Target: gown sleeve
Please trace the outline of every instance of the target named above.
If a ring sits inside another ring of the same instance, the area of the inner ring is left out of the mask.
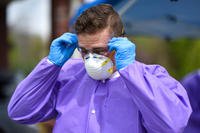
[[[20,83],[17,87],[9,103],[8,108],[8,113],[9,117],[15,121],[17,121],[20,123],[27,124],[31,124],[39,122],[48,120],[55,117],[57,114],[56,110],[55,112],[56,92],[56,80],[59,74],[60,68],[51,63],[46,59],[48,58],[44,58],[26,78],[22,81]]]
[[[199,91],[200,85],[200,70],[198,70],[193,72],[192,72],[188,74],[180,81],[185,88],[187,92],[188,96],[190,100],[191,108],[192,106],[193,111],[191,115],[187,126],[184,131],[184,133],[199,133],[200,131],[200,89]]]
[[[147,132],[158,133],[181,133],[184,129],[187,124],[190,115],[192,111],[187,94],[185,90],[180,83],[170,76],[166,70],[162,66],[156,65],[147,65],[137,62],[134,63],[119,71],[120,74],[123,80],[130,92],[130,93],[142,116],[142,122],[147,131]]]

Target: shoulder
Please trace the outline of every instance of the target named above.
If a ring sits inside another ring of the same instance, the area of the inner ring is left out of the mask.
[[[158,64],[147,64],[137,61],[135,63],[137,67],[140,67],[144,73],[147,72],[152,74],[163,73],[168,74],[167,70],[165,69],[166,68]]]

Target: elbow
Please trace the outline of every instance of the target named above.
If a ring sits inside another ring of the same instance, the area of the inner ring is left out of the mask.
[[[12,106],[9,105],[7,109],[8,117],[12,120],[18,123],[23,124],[36,124],[36,123],[48,120],[52,118],[57,114],[51,111],[48,112],[48,111],[36,110],[30,111],[30,109],[26,110],[28,109],[17,107],[19,108]]]
[[[34,124],[37,123],[31,120],[32,119],[25,117],[27,116],[19,116],[16,114],[12,112],[8,111],[8,116],[11,120],[17,122],[15,123],[24,124]]]
[[[171,125],[168,130],[170,133],[183,133],[185,128],[187,124],[183,124],[177,123],[179,124]],[[166,133],[168,133],[167,131]]]
[[[33,124],[31,123],[30,122],[26,117],[26,116],[23,115],[21,111],[14,107],[9,104],[7,110],[8,117],[12,120],[18,123],[23,124]]]
[[[172,133],[182,133],[187,125],[190,117],[192,113],[192,109],[190,104],[187,100],[185,103],[186,104],[182,104],[183,106],[174,112],[172,116],[171,114],[170,121],[170,122],[169,126],[172,131]]]
[[[183,133],[184,130],[187,124],[188,123],[180,122],[174,122],[170,124],[166,124],[168,125],[161,127],[163,128],[159,128],[153,132],[171,133]]]
[[[15,115],[15,112],[12,105],[11,104],[10,102],[7,108],[7,113],[9,118],[13,120]]]
[[[19,116],[18,117],[19,114],[15,108],[14,110],[14,106],[13,108],[9,103],[7,110],[8,117],[12,120],[18,123],[21,123],[21,120]]]
[[[190,110],[189,108],[186,112],[185,110],[185,114],[173,116],[175,117],[171,120],[173,120],[169,126],[169,127],[171,131],[171,133],[182,133],[187,125],[191,114],[192,112],[191,108]]]
[[[185,127],[187,126],[185,125],[180,124],[182,125],[178,124],[177,124],[172,126],[169,128],[170,133],[182,133],[183,132]]]
[[[175,112],[171,113],[170,114],[166,116],[168,117],[163,117],[162,121],[163,123],[161,127],[160,128],[153,128],[158,130],[154,130],[157,132],[160,131],[158,132],[162,131],[162,133],[182,133],[187,125],[192,111],[190,107],[186,107],[188,108],[180,108],[182,109]],[[162,124],[160,123],[158,123],[158,127]]]

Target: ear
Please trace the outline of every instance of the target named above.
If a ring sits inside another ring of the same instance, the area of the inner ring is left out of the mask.
[[[115,50],[114,50],[110,52],[109,57],[109,58],[113,59],[111,58],[114,58],[115,54]]]
[[[111,59],[114,64],[115,67],[115,53],[117,53],[113,50],[114,51],[111,51],[108,57]]]

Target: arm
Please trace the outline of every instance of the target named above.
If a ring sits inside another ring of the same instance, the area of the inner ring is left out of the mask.
[[[55,106],[56,98],[56,80],[58,76],[61,67],[58,67],[48,62],[46,58],[41,61],[31,73],[18,85],[12,97],[8,106],[8,114],[10,118],[21,123],[31,124],[34,123],[47,120],[52,118],[56,116]]]
[[[155,65],[146,65],[136,62],[119,71],[132,96],[134,101],[138,107],[143,117],[143,123],[148,132],[177,133],[182,132],[184,128],[187,124],[189,117],[191,113],[191,109],[187,94],[183,87],[180,84],[180,83],[168,75],[167,71],[163,67]]]
[[[12,97],[8,107],[8,113],[11,118],[16,121],[18,121],[22,123],[34,123],[47,120],[52,118],[56,116],[55,105],[56,107],[56,94],[59,87],[58,83],[56,86],[56,84],[57,78],[59,74],[61,68],[64,64],[71,56],[78,43],[77,37],[75,34],[69,33],[65,33],[60,37],[54,40],[51,45],[50,50],[50,52],[48,56],[48,61],[46,58],[41,61],[36,67],[29,75],[29,76],[20,83],[17,88],[13,96]]]
[[[146,128],[147,132],[161,133],[159,132],[166,133],[177,133],[182,132],[187,123],[188,120],[191,113],[191,109],[188,98],[186,92],[179,82],[172,78],[163,67],[154,65],[146,65],[139,63],[135,61],[135,44],[130,41],[126,38],[119,37],[117,38],[112,38],[109,42],[108,46],[110,51],[115,50],[116,52],[115,59],[116,63],[116,67],[120,74],[128,89],[129,89],[135,103],[138,107],[142,115],[143,119],[143,123]]]

